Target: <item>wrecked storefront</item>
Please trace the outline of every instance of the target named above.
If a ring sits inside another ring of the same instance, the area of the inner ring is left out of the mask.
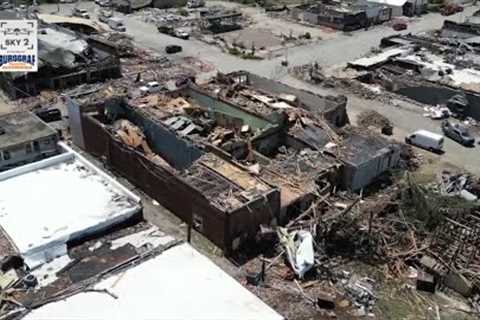
[[[275,94],[236,88],[240,94],[237,98],[217,92],[213,83],[204,88],[191,84],[185,88],[166,94],[155,94],[131,99],[113,98],[97,104],[79,107],[72,101],[69,111],[73,141],[84,149],[104,159],[112,167],[195,228],[206,235],[218,246],[228,252],[236,249],[246,240],[254,236],[260,224],[269,224],[273,221],[285,223],[289,216],[308,206],[315,196],[326,194],[336,185],[355,190],[365,187],[384,172],[397,165],[397,154],[385,144],[378,148],[376,143],[360,164],[349,162],[337,152],[327,148],[358,144],[338,136],[330,126],[309,112],[306,108],[314,108],[313,102],[321,98],[303,91],[285,91],[280,88]],[[317,110],[317,114],[324,112],[338,123],[345,119],[345,100],[326,99],[327,108]],[[339,183],[339,174],[344,175],[344,183]],[[291,93],[299,93],[300,100]],[[343,172],[344,167],[354,169]]]
[[[104,158],[107,164],[119,172],[194,228],[204,234],[219,247],[227,252],[237,248],[248,238],[255,234],[257,227],[263,223],[268,224],[274,219],[279,207],[279,191],[255,178],[237,166],[209,152],[188,138],[179,136],[172,129],[148,116],[139,109],[133,109],[122,99],[114,99],[97,106],[98,112],[81,115],[81,119],[77,119],[81,124],[84,145],[82,147],[93,154]],[[129,133],[133,140],[131,145],[127,145],[121,135],[112,127],[113,121],[127,119],[133,124],[142,128],[145,135],[143,139]],[[143,147],[143,152],[138,151],[139,146]],[[142,146],[145,140],[148,147]]]

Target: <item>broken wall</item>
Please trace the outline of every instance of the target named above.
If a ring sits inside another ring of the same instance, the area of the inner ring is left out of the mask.
[[[147,159],[140,153],[131,149],[115,139],[111,133],[100,122],[91,115],[84,115],[83,120],[85,136],[85,149],[96,156],[104,158],[108,165],[165,207],[188,224],[192,225],[192,215],[202,218],[202,225],[197,230],[206,236],[216,245],[227,252],[230,247],[226,233],[226,217],[224,213],[210,204],[209,200],[205,198],[202,194],[179,178],[171,171],[155,164]]]
[[[439,105],[445,105],[449,99],[458,94],[464,93],[469,103],[469,107],[465,111],[465,116],[474,118],[476,120],[480,120],[480,95],[476,94],[472,92],[464,91],[443,86],[442,87],[421,85],[423,86],[411,86],[399,88],[396,92],[409,98],[422,103],[434,106]]]
[[[155,153],[159,155],[173,167],[178,170],[183,170],[187,168],[204,153],[192,143],[184,139],[177,137],[176,133],[170,130],[159,122],[153,120],[138,110],[128,106],[125,101],[119,104],[110,104],[106,106],[107,113],[114,113],[115,120],[123,118],[127,119],[142,129],[147,139],[148,144]]]
[[[272,223],[272,221],[279,221],[280,207],[280,191],[277,189],[273,189],[262,197],[255,199],[238,209],[230,213],[228,217],[228,232],[227,232],[233,250],[235,250],[243,243],[249,239],[253,239],[256,235],[261,224],[268,225]]]
[[[269,224],[278,211],[279,205],[279,193],[278,189],[273,189],[237,209],[230,212],[223,211],[215,206],[198,190],[191,186],[170,169],[157,165],[149,160],[141,153],[125,145],[116,139],[100,120],[103,115],[83,114],[81,121],[83,129],[85,149],[96,156],[103,158],[107,164],[183,220],[205,236],[228,254],[237,247],[231,242],[240,235],[253,236],[260,224]],[[156,142],[161,143],[161,139],[157,138]],[[242,241],[246,239],[242,237]]]
[[[216,118],[215,113],[219,113],[224,114],[230,117],[242,119],[244,123],[252,127],[253,128],[262,130],[272,125],[266,120],[256,115],[251,114],[225,101],[222,101],[221,98],[211,96],[207,93],[202,91],[201,89],[191,86],[185,90],[185,93],[192,98],[203,108],[213,113],[212,118]]]
[[[339,127],[343,126],[349,122],[348,116],[346,111],[347,101],[346,97],[342,96],[335,97],[331,96],[324,97],[301,89],[297,89],[279,82],[250,73],[248,73],[248,81],[251,86],[262,91],[278,95],[285,94],[294,95],[302,104],[301,106],[312,113],[321,115],[331,123]]]
[[[253,148],[259,152],[264,155],[271,155],[276,153],[277,149],[281,146],[285,144],[286,138],[286,134],[284,130],[278,127],[274,127],[276,128],[271,128],[266,130],[252,140],[252,144]]]

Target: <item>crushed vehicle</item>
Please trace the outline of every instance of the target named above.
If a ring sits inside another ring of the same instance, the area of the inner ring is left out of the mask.
[[[465,146],[474,146],[475,142],[475,138],[471,135],[467,128],[459,124],[453,124],[447,120],[444,120],[441,125],[443,133],[448,137],[453,140]]]

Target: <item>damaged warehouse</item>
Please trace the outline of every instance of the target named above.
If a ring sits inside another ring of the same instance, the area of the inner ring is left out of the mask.
[[[227,252],[240,245],[244,237],[254,235],[258,226],[263,223],[269,224],[278,210],[279,202],[279,191],[258,180],[247,172],[211,153],[206,152],[187,138],[179,137],[165,125],[149,117],[139,110],[128,106],[123,99],[106,102],[97,114],[85,114],[80,118],[82,129],[85,149],[95,155],[105,157],[107,164],[136,184],[183,220],[205,235],[218,246]],[[124,144],[111,126],[112,120],[124,118],[144,129],[146,139],[156,156],[151,157],[147,154],[137,151],[133,146],[138,146],[136,142],[130,146]],[[220,195],[212,190],[222,191]],[[163,160],[156,160],[159,156]]]
[[[120,62],[113,48],[110,50],[104,45],[91,38],[82,38],[79,34],[59,26],[51,25],[40,25],[38,34],[39,68],[38,72],[30,73],[7,72],[0,75],[0,85],[5,93],[12,99],[38,95],[42,89],[51,89],[56,90],[70,87],[85,83],[91,83],[111,78],[117,78],[121,76]]]
[[[73,139],[79,146],[93,154],[104,158],[107,164],[119,172],[228,253],[237,249],[249,239],[253,239],[260,225],[274,222],[283,223],[311,204],[315,197],[327,194],[337,185],[358,190],[368,185],[377,177],[398,164],[396,149],[389,149],[390,143],[377,144],[365,154],[361,163],[348,162],[347,151],[342,155],[341,146],[358,145],[358,140],[350,141],[339,136],[322,117],[329,117],[334,123],[343,124],[346,120],[346,99],[330,97],[325,98],[284,86],[266,91],[273,83],[247,73],[235,73],[231,75],[220,75],[217,80],[200,87],[193,84],[169,94],[155,94],[128,100],[122,97],[114,98],[92,105],[78,106],[72,100],[69,110]],[[254,88],[236,81],[246,76],[256,80]],[[225,91],[219,87],[227,79],[231,84],[224,87]],[[313,114],[306,109],[315,107],[319,108]],[[373,165],[365,165],[373,161]]]
[[[292,16],[302,21],[312,25],[318,25],[330,27],[334,29],[345,31],[352,31],[382,23],[388,21],[392,18],[392,9],[382,3],[377,3],[366,1],[347,1],[343,2],[331,1],[323,1],[313,4],[301,5],[292,9]]]

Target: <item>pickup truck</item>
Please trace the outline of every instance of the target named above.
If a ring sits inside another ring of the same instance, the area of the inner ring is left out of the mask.
[[[161,33],[176,37],[181,39],[188,40],[190,36],[190,35],[186,30],[182,29],[176,29],[171,26],[163,25],[157,27],[157,30]]]

